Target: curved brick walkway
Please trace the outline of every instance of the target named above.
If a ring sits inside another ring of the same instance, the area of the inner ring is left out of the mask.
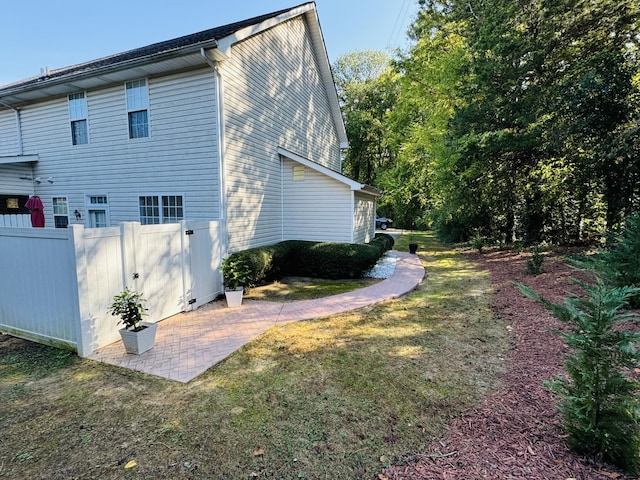
[[[296,321],[330,316],[395,298],[412,290],[422,281],[425,271],[418,256],[402,252],[392,252],[397,255],[396,268],[391,277],[369,287],[342,294],[311,300],[287,303],[245,300],[240,308],[228,309],[224,301],[212,302],[194,311],[175,315],[159,323],[154,348],[140,355],[127,355],[120,341],[102,348],[92,354],[91,359],[185,383],[199,375],[274,325]]]

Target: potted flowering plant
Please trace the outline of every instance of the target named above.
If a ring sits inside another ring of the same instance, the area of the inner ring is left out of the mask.
[[[250,278],[251,270],[250,266],[247,260],[243,255],[233,254],[224,259],[221,265],[221,269],[223,277],[223,281],[225,288],[225,295],[228,307],[236,307],[241,305],[244,291],[244,287]]]
[[[143,316],[147,315],[147,309],[144,305],[145,300],[142,294],[128,288],[113,297],[113,301],[109,308],[111,315],[121,317],[119,322],[125,326],[119,330],[125,349],[127,353],[138,354],[145,352],[153,347],[157,328],[157,324],[153,323],[143,322]]]

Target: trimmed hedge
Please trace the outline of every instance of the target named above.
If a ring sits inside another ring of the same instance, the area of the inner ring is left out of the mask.
[[[390,250],[392,249],[395,243],[394,237],[389,234],[385,233],[376,233],[374,239],[371,243],[376,242],[383,242],[385,250],[385,251]]]
[[[255,286],[280,278],[291,275],[331,279],[354,278],[362,277],[363,273],[373,267],[381,256],[394,245],[393,237],[387,234],[376,234],[375,238],[367,244],[355,244],[331,242],[317,242],[297,240],[290,240],[267,246],[253,248],[232,254],[232,256],[242,255],[247,261],[250,267],[249,284]]]

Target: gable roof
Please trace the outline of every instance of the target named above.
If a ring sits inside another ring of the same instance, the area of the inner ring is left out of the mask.
[[[68,67],[43,71],[40,75],[0,87],[0,108],[15,108],[28,103],[83,90],[99,88],[137,78],[164,74],[168,72],[200,67],[207,61],[204,50],[213,50],[213,58],[220,61],[228,57],[234,44],[297,16],[304,15],[310,30],[313,45],[320,68],[320,73],[330,100],[332,115],[342,147],[347,148],[347,140],[334,82],[314,2],[309,2],[289,9],[285,9],[222,26],[164,41]]]
[[[157,43],[101,58],[77,65],[51,70],[47,70],[39,76],[16,82],[0,89],[0,95],[3,95],[4,91],[19,88],[25,89],[34,86],[39,86],[46,82],[50,82],[57,79],[68,79],[80,74],[97,72],[104,68],[117,66],[126,67],[130,62],[147,59],[160,58],[166,55],[179,52],[186,53],[190,50],[198,51],[201,46],[210,47],[216,45],[216,40],[230,35],[243,28],[267,20],[287,11],[287,9],[260,16],[223,26],[210,29]]]
[[[335,180],[349,187],[352,191],[356,191],[376,197],[382,196],[383,192],[375,187],[356,181],[324,166],[314,162],[293,152],[278,146],[277,151],[279,155],[311,169]]]

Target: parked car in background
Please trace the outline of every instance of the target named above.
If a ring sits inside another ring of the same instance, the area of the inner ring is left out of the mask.
[[[384,217],[380,217],[376,216],[375,226],[380,229],[385,230],[389,227],[393,220]]]

